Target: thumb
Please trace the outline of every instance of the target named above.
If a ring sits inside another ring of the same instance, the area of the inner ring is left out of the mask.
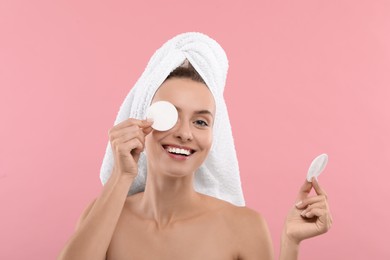
[[[306,198],[309,194],[312,188],[312,183],[307,181],[305,178],[305,181],[301,187],[298,193],[297,197],[296,202],[298,202]]]
[[[142,120],[142,125],[141,127],[144,134],[147,135],[153,130],[151,126],[153,125],[153,120],[151,119],[145,119],[147,120]]]

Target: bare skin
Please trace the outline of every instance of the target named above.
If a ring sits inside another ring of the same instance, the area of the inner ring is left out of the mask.
[[[247,208],[234,206],[229,203],[204,195],[199,194],[199,204],[191,214],[164,226],[159,226],[156,221],[145,216],[139,206],[142,200],[143,192],[127,198],[121,217],[120,217],[107,254],[107,259],[222,259],[252,259],[245,256],[245,247],[255,243],[260,259],[270,259],[270,254],[272,254],[271,245],[261,245],[261,236],[268,236],[267,226],[260,227],[259,238],[253,230],[255,227],[251,223],[259,225],[263,219],[257,213]],[[268,237],[266,242],[271,243]]]
[[[167,100],[174,104],[180,113],[178,123],[170,130],[162,132],[152,130],[150,122],[134,119],[129,119],[113,127],[109,133],[115,161],[113,173],[99,196],[82,214],[75,233],[66,244],[58,259],[211,259],[273,259],[273,249],[270,236],[266,222],[259,213],[246,207],[238,207],[224,201],[196,192],[193,187],[194,174],[206,158],[212,143],[212,131],[215,108],[213,97],[206,86],[201,83],[181,78],[175,78],[164,81],[152,101]],[[280,260],[298,259],[299,245],[302,240],[325,232],[330,228],[331,220],[325,192],[314,179],[313,184],[305,182],[298,194],[297,202],[303,201],[292,208],[286,220],[282,238]],[[137,164],[140,152],[146,150],[148,157],[148,174],[145,191],[131,196],[126,195],[137,174],[138,169]],[[167,146],[183,146],[195,151],[186,159],[179,159],[168,153]],[[309,192],[314,187],[317,195],[309,197]],[[301,216],[302,211],[307,215]]]

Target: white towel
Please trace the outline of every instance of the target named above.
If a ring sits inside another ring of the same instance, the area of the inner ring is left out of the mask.
[[[117,115],[114,125],[119,123],[129,118],[146,119],[146,110],[158,88],[172,71],[181,65],[187,59],[207,84],[214,97],[216,105],[216,111],[213,132],[213,143],[207,158],[195,174],[194,181],[194,189],[198,192],[224,200],[238,206],[244,206],[245,204],[240,180],[238,163],[227,108],[223,96],[228,68],[228,60],[224,50],[215,40],[204,34],[197,32],[187,32],[175,36],[160,47],[151,58],[146,68],[124,100]],[[144,191],[147,174],[146,163],[147,159],[145,153],[141,153],[138,165],[138,174],[129,191],[129,195]],[[114,159],[110,143],[108,143],[101,168],[100,176],[102,183],[106,183],[113,169]]]

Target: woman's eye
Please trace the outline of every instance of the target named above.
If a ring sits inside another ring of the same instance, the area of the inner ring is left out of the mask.
[[[207,122],[206,122],[202,120],[197,120],[196,119],[195,124],[202,126],[208,126]]]

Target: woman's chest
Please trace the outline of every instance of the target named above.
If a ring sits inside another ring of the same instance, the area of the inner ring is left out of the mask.
[[[237,244],[234,240],[234,234],[227,224],[216,219],[207,222],[197,221],[187,221],[183,223],[173,225],[168,228],[159,228],[154,224],[150,222],[139,221],[124,221],[121,219],[118,224],[112,239],[107,255],[107,259],[113,259],[117,260],[126,259],[146,260],[157,259],[163,260],[168,259],[185,259],[189,260],[194,259],[219,259],[224,260],[237,258],[235,255],[236,250],[235,245]]]

